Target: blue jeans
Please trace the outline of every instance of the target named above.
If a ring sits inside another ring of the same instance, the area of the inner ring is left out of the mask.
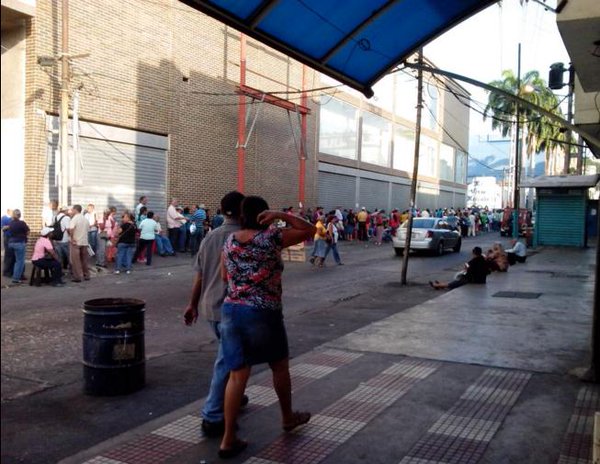
[[[131,270],[133,257],[136,248],[135,244],[125,243],[118,243],[117,248],[117,253],[116,270],[123,270],[127,271]]]
[[[341,259],[337,248],[337,243],[331,243],[327,245],[327,249],[325,253],[325,258],[323,259],[326,259],[328,255],[330,250],[333,252],[333,256],[336,263],[339,264],[341,263]]]
[[[14,282],[19,281],[23,275],[25,267],[26,242],[9,242],[9,248],[13,250],[15,257],[15,262],[13,270],[12,279]]]
[[[208,321],[219,343],[216,357],[213,369],[213,373],[209,391],[203,407],[201,411],[201,416],[206,420],[210,422],[222,422],[224,419],[224,400],[225,390],[229,376],[229,371],[226,366],[224,360],[221,342],[220,325],[220,321]]]
[[[95,254],[97,250],[98,230],[93,230],[88,232],[88,240],[89,244],[92,248],[92,250],[93,250]]]
[[[259,307],[238,303],[231,303],[225,302],[221,309],[221,343],[225,366],[231,370],[236,370],[246,366],[251,366],[263,363],[271,363],[283,360],[289,357],[289,351],[286,330],[284,325],[282,311],[264,309]]]
[[[157,250],[159,255],[172,255],[174,252],[171,243],[168,238],[165,237],[157,234],[155,236],[155,241],[157,246]]]

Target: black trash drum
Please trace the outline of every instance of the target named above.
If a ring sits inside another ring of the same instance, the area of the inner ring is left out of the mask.
[[[85,393],[99,396],[122,395],[137,391],[145,385],[145,362],[144,323],[145,301],[137,299],[117,298],[103,298],[84,301],[83,357],[84,387]]]

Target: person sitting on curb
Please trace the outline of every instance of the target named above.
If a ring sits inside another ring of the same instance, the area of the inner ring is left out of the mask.
[[[482,255],[482,249],[477,246],[472,249],[473,257],[468,263],[465,263],[465,269],[457,274],[453,281],[446,283],[442,283],[438,281],[430,281],[429,284],[435,289],[447,289],[452,290],[468,283],[485,284],[487,276],[490,272],[488,263]]]
[[[516,239],[511,240],[512,248],[506,250],[508,258],[509,264],[512,265],[516,264],[517,262],[521,263],[525,263],[527,255],[526,245],[522,242]]]
[[[40,236],[36,242],[34,247],[34,251],[31,260],[33,265],[34,265],[41,269],[46,269],[50,270],[52,281],[52,286],[59,287],[65,286],[62,280],[62,266],[51,241],[53,229],[52,227],[45,227],[40,231]]]
[[[502,246],[499,242],[495,242],[492,248],[488,252],[486,257],[490,270],[492,271],[507,272],[509,265],[509,263],[507,255]]]

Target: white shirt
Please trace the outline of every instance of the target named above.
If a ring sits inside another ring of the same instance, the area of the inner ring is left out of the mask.
[[[63,213],[59,213],[57,216],[57,220],[59,221],[61,229],[63,232],[63,237],[61,241],[59,242],[64,243],[69,243],[70,241],[70,237],[68,231],[68,229],[70,225],[70,217],[66,215]]]
[[[86,211],[84,215],[87,220],[89,224],[89,230],[91,231],[98,230],[96,217],[95,212],[90,213]]]
[[[428,218],[430,217],[430,213],[426,210],[423,210],[421,213],[421,217]]]
[[[44,226],[51,227],[53,224],[55,216],[53,210],[47,206],[46,205],[43,209],[42,215],[43,223]]]
[[[183,218],[176,210],[175,206],[169,205],[167,212],[167,226],[169,229],[181,227]]]
[[[506,250],[507,253],[513,253],[520,257],[525,257],[527,253],[526,252],[526,247],[522,242],[518,241],[517,241],[514,246],[510,249]]]

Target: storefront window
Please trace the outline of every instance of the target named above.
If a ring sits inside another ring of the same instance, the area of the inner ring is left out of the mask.
[[[467,170],[467,157],[466,153],[456,150],[456,163],[455,178],[455,182],[462,184],[466,184]]]
[[[438,142],[430,137],[422,135],[420,140],[419,161],[419,175],[434,177],[437,175],[436,170],[437,160]]]
[[[454,181],[454,148],[448,145],[442,143],[440,147],[439,166],[439,171],[440,179],[450,181]]]
[[[414,160],[414,143],[415,139],[413,130],[405,127],[397,126],[394,131],[394,145],[393,168],[399,170],[405,171],[412,175]]]
[[[390,152],[389,148],[390,142],[390,122],[383,118],[368,112],[364,112],[362,126],[362,140],[361,161],[382,166],[390,166]]]
[[[357,109],[351,105],[331,97],[321,97],[319,141],[319,151],[323,153],[346,158],[353,159],[357,159]]]

